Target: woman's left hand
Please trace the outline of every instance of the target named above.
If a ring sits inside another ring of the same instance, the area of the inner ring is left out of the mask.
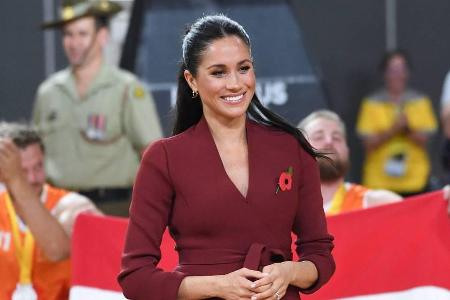
[[[286,292],[288,287],[292,280],[293,272],[293,261],[284,261],[286,262],[272,264],[264,267],[262,272],[269,275],[258,280],[253,283],[252,288],[257,294],[252,296],[251,300],[271,300],[275,299],[277,300],[282,299]]]

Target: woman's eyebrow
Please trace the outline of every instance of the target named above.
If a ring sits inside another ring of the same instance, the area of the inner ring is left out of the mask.
[[[214,64],[207,67],[207,69],[208,69],[216,67],[221,67],[223,68],[227,66],[224,64]],[[237,63],[237,65],[240,65],[247,62],[253,63],[252,62],[250,59],[245,59]]]

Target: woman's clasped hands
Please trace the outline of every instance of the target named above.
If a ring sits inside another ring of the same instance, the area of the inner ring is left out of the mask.
[[[293,274],[290,262],[284,262],[282,263],[277,263],[266,266],[260,271],[256,271],[245,268],[240,269],[229,274],[223,275],[222,286],[220,296],[221,298],[229,300],[267,300],[271,299],[280,300],[286,293],[288,287],[292,279]]]

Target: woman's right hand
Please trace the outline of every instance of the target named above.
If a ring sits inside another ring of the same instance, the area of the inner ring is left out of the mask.
[[[252,296],[256,294],[252,288],[253,281],[263,278],[269,275],[258,271],[251,270],[246,268],[242,268],[235,271],[219,277],[219,286],[218,297],[228,300],[249,300]]]

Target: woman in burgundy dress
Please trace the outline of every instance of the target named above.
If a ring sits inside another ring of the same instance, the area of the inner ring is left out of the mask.
[[[183,39],[183,56],[178,85],[177,113],[173,136],[153,143],[145,152],[135,183],[130,211],[130,219],[122,261],[122,270],[118,278],[125,296],[130,299],[163,300],[188,299],[300,299],[299,293],[313,293],[329,280],[335,268],[331,254],[333,237],[328,234],[322,206],[318,170],[315,157],[319,156],[298,130],[263,106],[255,94],[255,77],[249,37],[239,24],[222,15],[203,17],[194,23]],[[166,272],[156,267],[160,259],[160,245],[163,233],[167,225],[176,243],[179,256],[179,265],[173,272]],[[299,261],[292,261],[291,244],[291,231],[299,237],[296,242]]]

